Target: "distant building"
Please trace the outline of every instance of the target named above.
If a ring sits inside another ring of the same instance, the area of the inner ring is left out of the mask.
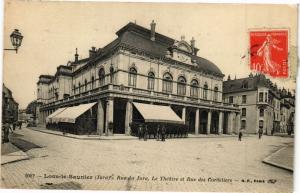
[[[79,124],[72,132],[79,134],[84,133],[94,133],[110,135],[114,133],[131,134],[131,123],[139,120],[148,121],[143,111],[147,108],[156,109],[152,121],[163,119],[162,106],[167,106],[178,115],[188,128],[190,133],[199,134],[207,134],[212,133],[216,134],[237,132],[239,125],[239,110],[236,106],[222,102],[223,74],[217,66],[208,60],[198,56],[198,50],[195,46],[195,39],[187,42],[183,35],[179,41],[155,32],[155,22],[151,22],[151,30],[130,22],[117,32],[117,38],[102,48],[97,49],[93,46],[89,53],[89,58],[80,59],[76,49],[75,59],[67,64],[58,66],[54,76],[46,75],[40,75],[37,85],[37,115],[41,124],[45,124],[47,119],[59,122]],[[67,116],[74,115],[72,108],[78,112],[82,111],[82,116],[77,114],[76,120]],[[89,124],[80,124],[80,118],[85,122],[89,120]],[[87,111],[88,106],[83,104],[91,104],[91,109]],[[171,120],[174,117],[166,117]]]
[[[2,123],[12,123],[18,121],[18,104],[13,97],[11,90],[9,89],[3,84],[2,93]]]
[[[32,114],[28,114],[26,111],[28,110],[25,109],[20,109],[19,112],[19,120],[23,121],[27,121],[31,119],[30,118],[32,117]]]
[[[223,102],[234,104],[238,105],[241,111],[241,128],[244,129],[248,133],[257,133],[259,128],[263,128],[264,132],[268,134],[272,134],[272,130],[275,132],[288,132],[288,130],[293,130],[293,124],[295,108],[295,97],[284,89],[278,89],[276,84],[274,84],[262,74],[253,75],[252,72],[249,77],[238,79],[230,80],[230,78],[226,81],[223,82]]]

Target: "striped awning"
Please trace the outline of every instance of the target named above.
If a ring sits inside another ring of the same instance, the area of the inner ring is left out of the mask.
[[[52,118],[64,111],[64,110],[68,108],[66,107],[62,108],[60,108],[58,109],[47,117],[46,118],[46,123],[52,123]]]
[[[75,123],[76,119],[77,118],[84,113],[94,106],[97,103],[95,102],[93,103],[83,104],[76,106],[69,107],[60,113],[55,116],[51,118],[54,123],[64,122],[71,123]]]
[[[134,102],[133,104],[140,113],[145,121],[146,122],[160,122],[169,123],[184,124],[184,121],[172,110],[170,106],[155,105],[149,104],[138,103]]]

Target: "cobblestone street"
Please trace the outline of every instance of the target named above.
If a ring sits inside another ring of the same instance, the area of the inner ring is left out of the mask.
[[[134,140],[81,140],[43,133],[24,128],[24,129],[16,131],[21,139],[35,144],[42,148],[35,148],[25,151],[31,159],[2,165],[1,170],[2,181],[1,188],[51,188],[121,190],[176,191],[245,191],[251,192],[255,191],[266,192],[291,192],[293,187],[293,173],[285,170],[262,163],[263,159],[287,144],[293,142],[292,138],[275,137],[265,136],[260,140],[255,136],[245,137],[241,143],[235,137],[217,138],[202,138],[168,139],[164,142],[153,140],[144,141]],[[81,176],[80,179],[73,178],[68,175]]]

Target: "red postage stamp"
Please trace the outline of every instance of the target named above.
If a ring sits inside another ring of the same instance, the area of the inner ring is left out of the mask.
[[[260,31],[250,31],[250,66],[251,70],[253,70],[267,74],[273,77],[281,77],[283,78],[288,77],[288,30],[270,30]]]

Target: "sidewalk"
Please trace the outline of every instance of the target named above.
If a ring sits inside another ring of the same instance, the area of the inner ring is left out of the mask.
[[[29,156],[25,153],[22,151],[17,147],[11,143],[10,142],[8,143],[1,144],[1,165],[9,163],[18,161],[23,160],[29,159]]]
[[[287,170],[293,172],[293,167],[294,149],[294,144],[289,144],[289,145],[284,147],[280,149],[263,160],[264,163]]]
[[[111,136],[107,136],[91,135],[78,135],[67,133],[63,134],[63,132],[59,131],[50,130],[45,128],[46,127],[28,127],[28,129],[32,129],[31,130],[40,132],[50,134],[61,136],[78,139],[87,140],[135,140],[138,138],[134,136],[129,136],[122,134],[115,134]],[[193,134],[188,134],[188,137],[186,138],[220,138],[237,137],[237,135],[233,134],[219,134],[221,135],[215,134],[208,134],[210,135],[202,134],[197,135]],[[252,136],[247,134],[242,137],[247,137]],[[173,138],[176,139],[187,139],[185,138]]]
[[[59,131],[50,130],[42,127],[35,127],[37,128],[32,127],[28,127],[28,129],[29,129],[40,132],[50,134],[61,136],[78,139],[87,140],[136,140],[137,138],[138,137],[124,135],[122,134],[115,134],[112,136],[108,136],[90,135],[78,135],[67,133],[63,134],[63,132]]]

